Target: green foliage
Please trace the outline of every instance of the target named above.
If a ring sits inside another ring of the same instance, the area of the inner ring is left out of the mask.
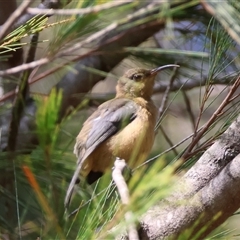
[[[75,41],[81,37],[81,38],[95,30],[95,31],[99,30],[97,26],[98,15],[94,14],[90,14],[88,15],[83,15],[72,17],[71,21],[70,22],[63,25],[59,25],[57,29],[55,29],[55,36],[49,44],[50,54],[54,54],[58,53],[60,49],[66,45],[66,44],[71,42],[71,44],[73,40]]]
[[[240,44],[240,31],[239,27],[240,23],[240,16],[239,18],[240,6],[239,1],[231,0],[227,0],[229,1],[225,1],[220,4],[214,1],[207,1],[208,6],[211,10],[212,14],[225,29],[225,30],[231,37],[233,39],[239,44]]]
[[[216,20],[212,19],[209,24],[209,28],[207,29],[207,33],[206,33],[209,38],[210,42],[208,43],[208,47],[210,52],[209,65],[210,66],[209,73],[209,81],[220,74],[223,73],[226,68],[234,61],[229,54],[234,48],[236,45],[233,40],[223,28]]]
[[[45,98],[36,98],[37,107],[38,109],[36,115],[36,121],[38,132],[38,137],[40,144],[40,146],[47,146],[50,144],[54,146],[56,142],[56,135],[58,130],[58,126],[57,123],[59,115],[58,115],[61,104],[62,96],[62,91],[57,91],[56,89],[52,89],[51,93],[50,93],[49,97]]]
[[[46,27],[47,18],[44,16],[35,16],[35,17],[26,22],[25,24],[17,28],[7,35],[0,43],[0,54],[3,54],[7,52],[14,51],[15,51],[27,44],[25,43],[18,42],[22,39],[25,38],[30,35],[41,31]]]

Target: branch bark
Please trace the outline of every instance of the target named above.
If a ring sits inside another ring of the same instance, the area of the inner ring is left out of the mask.
[[[121,198],[122,204],[126,206],[126,207],[129,206],[130,199],[129,190],[126,182],[123,176],[123,172],[127,167],[126,161],[118,158],[117,158],[114,163],[114,167],[112,173],[112,177],[117,187],[119,194]],[[128,236],[130,240],[139,240],[136,224],[133,222],[134,216],[132,212],[131,212],[129,208],[125,213],[125,219],[128,225]]]
[[[198,239],[202,239],[234,213],[240,206],[240,187],[239,189],[240,180],[240,114],[238,117],[218,140],[207,150],[193,167],[185,174],[177,185],[173,194],[167,199],[151,209],[143,216],[139,233],[141,239],[170,239],[179,239],[180,236],[184,236],[184,239]]]

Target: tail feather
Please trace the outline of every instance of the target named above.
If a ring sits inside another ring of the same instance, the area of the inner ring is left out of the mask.
[[[65,198],[64,203],[65,208],[68,208],[70,204],[71,200],[74,190],[75,184],[78,183],[79,178],[79,174],[82,167],[82,163],[80,162],[77,166],[77,167],[72,178],[68,188],[67,191]]]
[[[96,181],[101,177],[102,177],[104,173],[99,171],[98,172],[90,171],[88,175],[87,176],[87,183],[90,184],[94,183]]]

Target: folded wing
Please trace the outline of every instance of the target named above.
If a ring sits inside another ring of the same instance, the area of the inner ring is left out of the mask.
[[[84,162],[91,153],[103,142],[108,139],[119,131],[126,126],[136,118],[139,107],[135,102],[129,99],[123,98],[117,98],[112,100],[108,101],[101,105],[99,107],[85,122],[82,129],[79,134],[77,138],[78,139],[76,143],[74,152],[77,154],[78,158],[77,167],[75,171],[67,192],[65,200],[65,206],[67,207],[70,201],[71,196],[76,182]]]

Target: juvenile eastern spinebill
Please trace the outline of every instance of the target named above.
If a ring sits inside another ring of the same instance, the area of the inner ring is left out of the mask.
[[[79,181],[79,176],[84,177],[89,184],[91,184],[101,177],[107,169],[111,168],[116,157],[125,159],[129,167],[133,167],[144,161],[150,152],[153,144],[155,135],[154,130],[157,118],[158,111],[151,99],[155,77],[160,70],[179,66],[174,64],[170,64],[150,70],[137,68],[128,70],[118,81],[116,88],[116,97],[102,104],[98,108],[85,122],[79,134],[76,139],[76,143],[74,148],[74,152],[78,158],[77,162],[77,166],[66,194],[65,201],[65,207],[68,207],[71,199],[75,184]]]

